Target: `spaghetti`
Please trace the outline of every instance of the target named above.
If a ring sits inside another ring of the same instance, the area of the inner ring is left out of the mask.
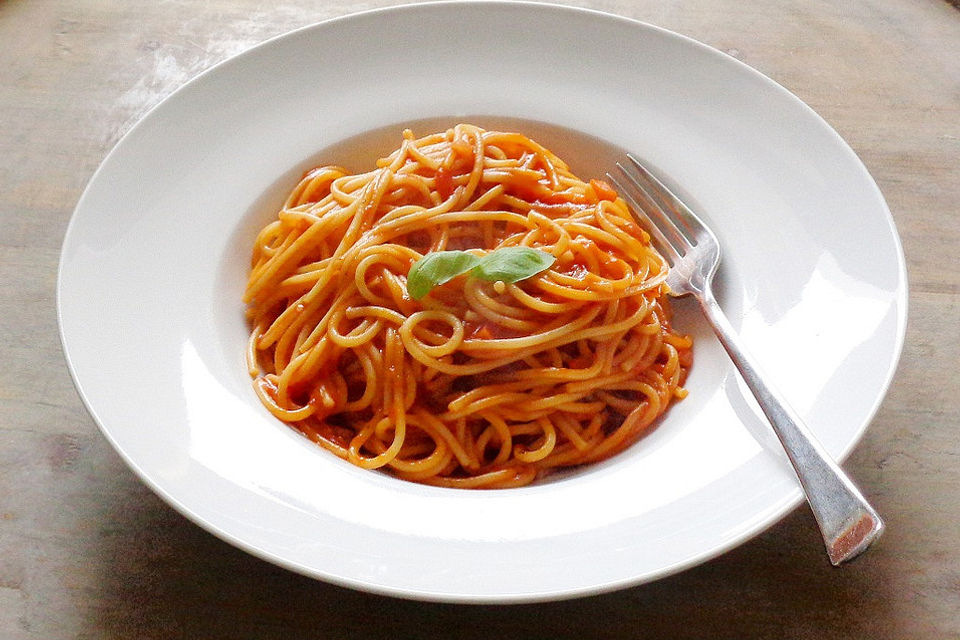
[[[289,196],[277,216],[256,238],[245,299],[252,329],[246,358],[257,395],[270,412],[325,448],[365,469],[385,468],[400,479],[468,489],[522,486],[554,469],[598,461],[618,453],[647,431],[673,400],[687,394],[682,385],[691,362],[691,340],[672,331],[664,283],[668,267],[616,193],[603,181],[582,182],[552,152],[520,134],[488,131],[463,123],[449,130],[419,138],[405,130],[400,148],[378,162],[374,170],[356,175],[333,165],[308,171]],[[497,249],[514,245],[536,248],[556,258],[551,267],[519,282],[487,281],[464,274],[438,285],[418,301],[408,295],[406,277],[414,263],[431,252],[460,250],[482,257]]]

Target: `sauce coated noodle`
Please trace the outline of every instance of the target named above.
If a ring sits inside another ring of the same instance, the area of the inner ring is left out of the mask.
[[[684,390],[682,386],[691,360],[691,340],[672,331],[665,291],[666,264],[615,192],[604,181],[580,181],[556,155],[521,134],[490,131],[464,124],[418,139],[405,130],[400,148],[378,162],[374,170],[356,175],[333,165],[308,171],[286,200],[277,217],[257,235],[245,299],[252,328],[247,357],[254,386],[264,405],[276,416],[333,453],[365,469],[383,468],[402,479],[450,487],[497,488],[525,485],[553,469],[594,462],[618,453],[642,435]],[[407,295],[406,276],[413,263],[429,252],[464,249],[480,256],[499,247],[519,245],[540,249],[557,257],[550,269],[517,283],[487,282],[464,274],[438,287],[417,302]]]

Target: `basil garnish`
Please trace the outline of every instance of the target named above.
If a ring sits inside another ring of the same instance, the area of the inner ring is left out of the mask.
[[[480,259],[474,255],[461,251],[441,251],[428,254],[413,264],[407,276],[407,290],[411,297],[416,300],[423,298],[432,289],[476,267]]]
[[[528,278],[550,267],[555,261],[555,257],[549,253],[523,246],[513,246],[500,248],[484,256],[473,269],[471,274],[480,279],[488,281],[501,281],[512,283]]]
[[[528,247],[518,246],[499,248],[481,257],[462,251],[441,251],[428,254],[413,264],[407,276],[407,291],[414,300],[420,300],[435,287],[443,284],[460,275],[465,273],[486,281],[501,281],[512,283],[531,277],[549,268],[555,261],[555,257],[548,253]]]

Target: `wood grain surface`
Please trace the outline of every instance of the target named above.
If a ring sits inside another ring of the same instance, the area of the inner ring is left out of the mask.
[[[892,388],[862,442],[845,465],[888,521],[888,534],[864,557],[839,571],[827,565],[810,512],[803,506],[773,528],[720,558],[662,581],[601,596],[539,605],[469,606],[418,603],[368,595],[304,578],[247,555],[186,521],[139,482],[102,437],[74,391],[60,350],[55,305],[56,270],[63,233],[82,189],[113,144],[147,110],[200,71],[267,38],[315,21],[393,3],[361,0],[295,1],[0,0],[0,383],[0,639],[184,638],[959,638],[960,628],[960,212],[960,11],[944,0],[805,0],[761,1],[594,0],[571,3],[637,18],[691,36],[738,58],[783,84],[820,113],[857,151],[887,198],[903,241],[910,281],[910,319],[903,357]]]

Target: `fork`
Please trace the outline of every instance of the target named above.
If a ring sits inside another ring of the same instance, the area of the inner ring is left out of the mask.
[[[626,163],[616,163],[623,181],[608,172],[607,177],[616,186],[633,213],[651,234],[655,244],[671,267],[666,282],[671,295],[695,297],[724,348],[753,394],[783,446],[796,474],[822,534],[829,559],[835,567],[859,555],[882,533],[885,524],[849,478],[825,450],[795,412],[772,386],[764,380],[754,359],[742,346],[739,338],[713,295],[711,284],[721,257],[720,243],[707,225],[633,156],[628,154]]]

